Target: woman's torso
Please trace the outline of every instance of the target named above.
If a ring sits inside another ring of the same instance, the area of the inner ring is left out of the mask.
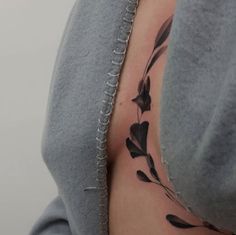
[[[155,39],[159,30],[165,21],[174,13],[175,7],[175,1],[171,0],[165,1],[158,1],[150,0],[140,2],[134,23],[127,54],[120,80],[107,138],[109,191],[109,225],[110,235],[141,235],[145,234],[152,235],[165,235],[204,234],[211,235],[219,233],[205,227],[180,228],[180,226],[175,226],[165,217],[168,215],[177,216],[192,225],[198,225],[202,224],[201,220],[194,216],[180,205],[169,198],[164,187],[154,183],[143,182],[136,176],[136,172],[140,170],[146,174],[150,179],[154,179],[150,173],[148,164],[144,156],[131,157],[131,142],[136,143],[131,138],[130,127],[136,122],[143,123],[143,127],[148,124],[148,128],[146,140],[146,152],[149,153],[154,161],[155,167],[162,184],[169,188],[169,194],[173,188],[170,183],[160,156],[159,126],[160,98],[162,83],[162,78],[167,58],[167,52],[168,48],[164,50],[148,72],[144,81],[147,81],[148,75],[150,80],[150,91],[145,91],[149,93],[151,99],[145,105],[141,107],[140,103],[132,101],[138,94],[138,86],[145,70],[149,58],[153,51]],[[159,48],[164,47],[168,44],[168,37]],[[141,116],[141,108],[144,110]],[[150,104],[150,109],[146,107]]]

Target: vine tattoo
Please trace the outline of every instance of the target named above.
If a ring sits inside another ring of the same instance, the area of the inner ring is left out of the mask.
[[[150,79],[149,72],[153,66],[158,60],[162,54],[166,51],[168,45],[162,45],[168,37],[170,32],[173,19],[173,14],[162,24],[156,36],[153,49],[151,54],[146,65],[142,78],[139,83],[137,88],[138,94],[132,101],[137,105],[137,117],[138,121],[134,123],[130,126],[130,137],[126,138],[126,145],[132,158],[143,157],[145,158],[152,178],[149,178],[146,173],[141,170],[136,170],[136,175],[139,180],[148,183],[153,183],[161,187],[164,191],[166,197],[181,207],[185,208],[177,199],[175,192],[162,183],[161,179],[157,172],[153,158],[147,149],[147,137],[149,125],[149,121],[140,121],[143,113],[151,110],[151,97],[149,93],[150,91]],[[225,234],[225,233],[213,225],[207,222],[208,221],[204,221],[199,225],[194,225],[187,222],[176,215],[171,214],[167,214],[166,219],[171,225],[177,228],[184,229],[189,229],[199,227],[203,227],[210,230],[213,230],[220,233]],[[231,235],[235,235],[233,232]]]

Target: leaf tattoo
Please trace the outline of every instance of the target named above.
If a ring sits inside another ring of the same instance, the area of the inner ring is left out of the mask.
[[[145,155],[145,151],[144,153],[138,146],[136,146],[130,138],[127,138],[126,141],[126,145],[130,153],[130,154],[133,158]]]
[[[146,182],[152,182],[143,171],[139,170],[135,173],[137,173],[137,176],[141,181]]]
[[[146,158],[148,166],[149,166],[149,169],[152,176],[159,182],[160,182],[160,179],[157,172],[155,168],[155,166],[152,156],[149,154],[147,154]]]
[[[166,217],[167,220],[174,226],[180,228],[184,228],[184,229],[196,227],[198,226],[190,224],[176,216],[171,214],[168,214]]]
[[[149,124],[147,121],[145,121],[140,124],[141,123],[135,123],[131,125],[130,130],[130,134],[132,139],[136,140],[139,145],[144,153],[146,153],[146,145],[147,135]]]
[[[169,35],[171,29],[173,17],[173,15],[171,15],[162,25],[156,37],[154,46],[154,50],[158,47],[166,40]]]
[[[220,230],[215,227],[215,226],[211,224],[206,221],[204,221],[203,224],[205,227],[211,230],[213,230],[219,232]]]
[[[202,221],[204,222],[200,225],[194,225],[187,222],[177,216],[171,214],[167,214],[169,215],[166,215],[166,219],[170,222],[169,223],[178,228],[186,229],[190,228],[199,227],[203,227],[208,229],[211,230],[224,234],[225,233],[221,231],[213,225],[206,221]],[[234,233],[231,233],[231,235],[234,235]]]
[[[146,73],[150,72],[149,71],[155,63],[160,56],[164,53],[167,48],[166,44],[165,46],[161,47],[154,55],[151,60],[149,65],[148,65]]]

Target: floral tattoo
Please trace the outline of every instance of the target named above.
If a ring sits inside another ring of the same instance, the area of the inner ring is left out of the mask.
[[[146,160],[151,178],[148,177],[146,173],[141,170],[136,170],[136,175],[139,180],[148,183],[153,183],[159,186],[163,189],[165,194],[167,198],[175,203],[185,209],[185,208],[177,199],[175,192],[162,183],[161,179],[157,172],[153,158],[147,149],[147,137],[149,125],[149,121],[141,121],[141,117],[143,113],[151,110],[151,97],[149,93],[150,91],[150,79],[149,72],[153,66],[158,60],[162,54],[166,51],[168,45],[162,45],[168,37],[170,32],[173,19],[173,15],[171,15],[162,25],[157,34],[155,40],[153,49],[151,54],[146,65],[142,78],[139,83],[137,88],[138,94],[132,101],[137,105],[137,117],[138,121],[134,123],[130,126],[130,137],[126,138],[126,147],[128,148],[130,155],[133,159],[139,157],[144,157]],[[176,215],[171,214],[167,214],[166,219],[171,225],[177,228],[184,229],[189,229],[199,227],[203,227],[207,229],[212,230],[224,234],[224,232],[219,229],[206,221],[204,221],[199,225],[194,225],[187,222]],[[231,235],[235,235],[233,232]]]

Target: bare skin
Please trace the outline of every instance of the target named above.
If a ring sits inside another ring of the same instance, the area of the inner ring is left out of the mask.
[[[137,88],[145,69],[148,60],[152,52],[155,39],[157,33],[164,21],[174,14],[176,4],[174,0],[146,0],[140,2],[134,23],[127,54],[121,76],[109,129],[107,139],[108,162],[109,164],[108,170],[109,190],[109,234],[113,235],[215,235],[224,234],[204,227],[179,228],[171,224],[166,218],[166,214],[173,214],[193,225],[202,225],[202,221],[175,202],[169,199],[165,194],[165,190],[157,184],[143,182],[137,179],[136,172],[139,168],[145,172],[150,172],[144,158],[132,158],[126,144],[127,137],[130,137],[130,127],[133,123],[137,123],[137,106],[132,100],[137,94]],[[162,180],[162,183],[173,191],[172,183],[168,181],[165,168],[161,162],[160,155],[159,130],[159,119],[160,113],[159,106],[163,75],[168,53],[168,49],[162,53],[162,54],[149,73],[151,83],[150,88],[151,104],[150,111],[143,112],[141,122],[148,121],[149,125],[149,129],[147,137],[147,148],[153,159],[159,176]],[[169,39],[168,37],[162,45],[168,45]]]

